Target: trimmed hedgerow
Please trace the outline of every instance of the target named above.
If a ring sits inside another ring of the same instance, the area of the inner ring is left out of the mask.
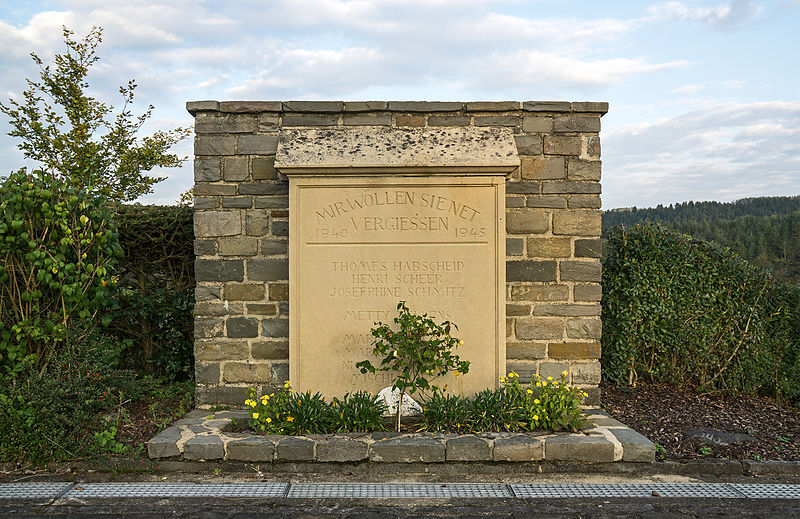
[[[606,380],[629,384],[641,380],[686,385],[705,391],[733,390],[762,394],[795,401],[800,397],[800,287],[776,282],[768,272],[748,263],[729,251],[709,242],[695,239],[657,224],[650,223],[629,228],[617,227],[608,231],[603,276],[603,375]]]

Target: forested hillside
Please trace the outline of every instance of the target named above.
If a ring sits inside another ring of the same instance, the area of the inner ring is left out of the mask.
[[[665,225],[697,238],[713,241],[734,251],[750,262],[771,269],[778,280],[800,283],[800,196],[788,197],[772,197],[748,198],[729,203],[715,202],[689,202],[644,209],[617,209],[603,212],[603,230],[622,224],[627,227],[647,221],[660,221]]]

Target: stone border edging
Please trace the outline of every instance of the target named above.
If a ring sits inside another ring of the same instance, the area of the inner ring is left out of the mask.
[[[655,445],[646,438],[601,410],[591,409],[585,412],[591,426],[578,433],[480,433],[476,434],[436,433],[402,433],[386,432],[291,436],[274,435],[260,436],[231,431],[233,418],[243,422],[249,418],[246,410],[222,411],[213,412],[197,408],[150,440],[147,445],[149,458],[153,459],[174,458],[190,461],[297,462],[336,463],[355,462],[402,463],[567,461],[591,463],[632,462],[655,462]]]

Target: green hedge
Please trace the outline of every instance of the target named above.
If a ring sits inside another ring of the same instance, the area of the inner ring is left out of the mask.
[[[705,391],[730,390],[762,394],[797,402],[800,398],[800,287],[776,282],[768,272],[711,243],[695,239],[659,225],[650,223],[629,228],[617,227],[608,230],[603,275],[603,379],[619,383],[633,383],[638,380],[686,385]]]
[[[116,269],[118,280],[113,298],[115,306],[107,332],[127,344],[122,357],[123,366],[172,379],[183,379],[193,376],[193,326],[194,286],[193,211],[192,207],[124,205],[116,208],[114,217],[124,255]]]

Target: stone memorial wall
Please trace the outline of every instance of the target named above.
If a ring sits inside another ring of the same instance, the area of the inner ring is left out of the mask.
[[[462,380],[446,380],[452,391],[468,394],[497,384],[497,376],[513,369],[525,380],[535,374],[558,377],[566,369],[572,383],[584,387],[596,404],[600,377],[600,118],[607,110],[607,103],[529,102],[233,102],[199,101],[186,104],[195,119],[195,237],[196,263],[195,354],[198,404],[242,403],[248,388],[280,387],[290,375],[294,386],[331,395],[362,388],[377,391],[391,380],[361,376],[353,365],[369,354],[369,330],[375,320],[391,322],[398,300],[407,300],[412,310],[455,322],[465,343],[460,352],[474,367]]]

